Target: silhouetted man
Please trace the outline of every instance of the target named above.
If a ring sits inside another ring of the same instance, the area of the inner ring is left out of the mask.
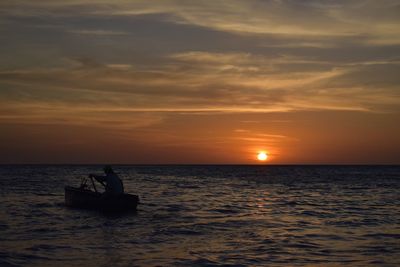
[[[123,184],[121,180],[111,167],[112,166],[105,166],[103,169],[105,174],[107,174],[105,176],[101,176],[92,174],[88,174],[90,178],[94,178],[98,181],[104,185],[105,182],[105,193],[108,195],[117,195],[124,194],[124,189]]]

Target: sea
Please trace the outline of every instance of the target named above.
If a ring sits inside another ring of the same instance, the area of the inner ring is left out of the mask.
[[[1,165],[0,170],[0,266],[198,266],[400,266],[400,166],[343,166],[199,165],[168,165],[164,166],[114,165],[115,170],[123,180],[126,192],[139,195],[141,202],[136,213],[118,214],[107,214],[97,211],[67,208],[64,204],[64,186],[77,186],[90,173],[102,174],[102,165]]]

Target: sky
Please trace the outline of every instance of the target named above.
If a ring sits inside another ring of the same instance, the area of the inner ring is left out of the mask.
[[[65,1],[43,0],[1,0],[0,8],[0,164],[40,163],[179,164],[400,164],[400,2],[396,0],[245,0],[182,1],[176,0],[149,1],[121,0],[73,0]],[[261,151],[268,153],[268,161],[257,162],[257,154]]]

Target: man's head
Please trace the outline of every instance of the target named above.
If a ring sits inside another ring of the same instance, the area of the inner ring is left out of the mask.
[[[108,165],[103,168],[103,169],[106,174],[113,173],[113,170],[111,166]]]

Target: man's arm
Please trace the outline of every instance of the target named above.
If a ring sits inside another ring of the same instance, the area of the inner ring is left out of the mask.
[[[93,174],[89,174],[90,179],[91,178],[95,178],[97,181],[101,182],[101,183],[106,181],[106,176],[95,175]]]

